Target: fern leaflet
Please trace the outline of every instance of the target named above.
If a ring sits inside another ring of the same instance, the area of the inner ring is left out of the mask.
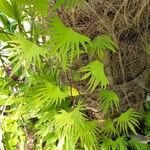
[[[100,53],[107,49],[113,52],[116,52],[117,47],[118,48],[117,44],[113,41],[111,37],[107,35],[99,35],[101,36],[96,36],[98,37],[94,38],[93,43],[93,49],[96,53],[96,50],[99,55],[102,54]]]
[[[57,51],[59,51],[59,53],[65,55],[67,57],[68,52],[70,52],[70,61],[71,63],[73,59],[75,54],[79,57],[80,53],[80,46],[81,46],[85,49],[83,50],[87,50],[86,45],[86,43],[89,43],[91,46],[91,42],[89,38],[76,32],[72,29],[65,26],[64,25],[61,20],[57,17],[55,17],[52,19],[51,28],[52,26],[51,32],[51,36],[52,36],[51,40],[52,44],[51,55],[52,55]]]
[[[91,62],[86,66],[81,68],[80,71],[81,72],[85,72],[85,74],[82,78],[82,80],[84,80],[88,78],[89,76],[90,78],[90,79],[87,85],[88,86],[90,87],[87,89],[91,89],[92,92],[98,85],[100,85],[102,86],[100,87],[105,89],[106,87],[109,83],[109,82],[105,74],[104,70],[104,66],[100,61],[96,60],[96,61]]]
[[[75,149],[75,146],[79,139],[80,139],[81,143],[81,147],[88,149],[94,150],[97,146],[96,134],[97,126],[95,122],[87,121],[82,112],[84,110],[83,106],[79,105],[71,112],[67,112],[64,110],[60,111],[60,113],[56,115],[55,115],[53,123],[54,123],[56,131],[57,134],[60,135],[59,140],[62,144],[61,147],[67,147],[63,149],[66,149],[71,150]],[[58,142],[57,148],[58,147],[60,146]]]
[[[47,52],[46,49],[43,48],[36,45],[36,44],[25,39],[22,35],[18,34],[16,36],[16,40],[8,42],[12,45],[13,48],[11,50],[10,48],[11,56],[8,58],[12,60],[11,62],[14,67],[12,73],[13,74],[19,69],[23,66],[24,68],[24,70],[22,74],[23,77],[30,67],[31,64],[34,65],[38,64],[39,67],[41,63],[41,56],[45,56]]]
[[[114,107],[118,109],[119,105],[119,98],[117,94],[111,91],[107,90],[102,90],[100,93],[99,98],[102,103],[101,105],[102,109],[102,110],[104,113],[105,115],[108,111],[110,107],[113,113],[113,111]]]
[[[137,119],[140,117],[138,113],[131,108],[126,111],[127,112],[122,113],[119,117],[114,120],[115,123],[116,121],[116,125],[119,130],[122,134],[122,132],[127,135],[128,135],[129,130],[127,129],[129,129],[134,133],[136,134],[135,127],[139,127],[138,126],[139,123]]]
[[[104,123],[103,127],[101,128],[101,132],[107,136],[109,137],[113,136],[117,134],[117,131],[114,125],[114,123],[111,119],[107,119]]]
[[[127,150],[127,146],[128,144],[125,137],[119,137],[115,140],[110,139],[112,138],[105,138],[103,141],[101,148],[101,150]]]

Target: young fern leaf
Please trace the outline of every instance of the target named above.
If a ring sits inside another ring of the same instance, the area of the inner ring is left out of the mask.
[[[118,137],[115,141],[110,138],[105,138],[103,141],[101,148],[101,150],[127,150],[127,144],[128,146],[127,139],[124,137]]]
[[[99,95],[99,98],[102,103],[101,105],[103,113],[106,114],[108,111],[110,107],[112,111],[113,114],[113,110],[114,108],[118,109],[119,105],[119,98],[117,94],[111,91],[107,90],[102,90]]]
[[[36,101],[43,101],[43,103],[47,103],[47,105],[55,105],[57,106],[61,104],[62,102],[63,101],[64,101],[66,97],[69,97],[68,93],[65,92],[61,89],[60,88],[58,85],[53,84],[50,82],[45,80],[40,86],[37,86],[34,90],[34,94],[33,92],[34,96],[32,98]]]
[[[141,142],[136,139],[132,138],[131,138],[128,143],[130,148],[133,150],[147,150],[143,148],[146,146],[144,145],[146,144],[139,143]]]
[[[81,142],[80,145],[81,147],[86,149],[93,150],[97,148],[97,141],[96,136],[97,126],[95,122],[91,121],[89,121],[85,118],[83,113],[81,112],[86,108],[82,107],[84,106],[78,105],[75,109],[69,112],[67,112],[64,110],[60,111],[60,113],[54,116],[54,120],[53,123],[55,127],[56,131],[56,133],[58,136],[59,141],[57,147],[60,147],[59,143],[63,142],[62,143],[61,148],[63,147],[64,149],[71,150],[75,150],[76,145],[79,141]]]
[[[86,66],[81,68],[80,71],[80,72],[84,72],[83,73],[85,72],[85,75],[82,78],[82,80],[84,80],[90,77],[90,79],[87,85],[88,87],[89,85],[88,90],[91,89],[92,92],[98,85],[102,86],[100,87],[105,89],[106,87],[109,83],[109,82],[106,76],[104,71],[104,67],[103,63],[99,62],[101,61],[96,60],[96,61],[91,62]]]
[[[45,69],[43,68],[40,73],[38,72],[30,73],[31,77],[30,75],[30,82],[34,85],[39,85],[39,83],[43,83],[44,80],[45,82],[45,80],[55,84],[56,83],[58,83],[59,75],[59,70],[55,68],[56,69],[52,68],[48,70],[47,69],[46,67]]]
[[[77,96],[79,95],[78,91],[74,88],[70,88],[70,86],[66,86],[60,87],[58,84],[50,82],[47,80],[42,81],[44,82],[38,83],[37,83],[36,87],[31,90],[33,90],[32,95],[32,104],[34,105],[34,109],[35,107],[38,108],[38,107],[40,108],[41,106],[45,108],[48,106],[58,106],[63,103],[62,102],[66,100],[67,97],[73,96]]]
[[[104,124],[100,131],[105,135],[108,137],[109,137],[113,136],[117,134],[117,131],[114,125],[114,123],[111,119],[107,119],[104,123]]]
[[[117,150],[115,149],[114,148],[114,143],[112,139],[110,138],[107,138],[103,139],[103,144],[102,142],[101,149],[99,150]]]
[[[61,68],[65,71],[70,69],[68,68],[72,65],[70,63],[71,59],[70,59],[72,56],[71,57],[72,53],[68,52],[66,55],[62,54],[61,55],[58,51],[58,53],[55,53],[56,58],[58,59],[60,63],[59,62],[60,66],[59,64],[60,68]],[[73,54],[73,59],[76,58],[76,53]],[[81,52],[80,54],[82,54]]]
[[[107,49],[113,52],[116,52],[117,47],[118,48],[117,44],[113,41],[111,37],[107,35],[99,35],[101,36],[97,36],[93,41],[93,49],[94,53],[96,53],[99,55],[97,56],[103,57],[105,49],[106,50]]]
[[[52,108],[38,114],[38,119],[39,119],[35,124],[36,133],[37,135],[43,137],[41,138],[46,138],[47,136],[51,134],[52,135],[54,135],[53,138],[54,138],[55,135],[56,139],[57,141],[57,135],[56,137],[55,134],[53,132],[53,128],[51,128],[51,125],[50,125],[53,120],[55,115],[58,113],[57,109],[50,107]],[[54,140],[51,144],[54,142],[55,142]],[[48,141],[50,142],[52,141],[49,141],[50,139]]]
[[[127,145],[128,145],[127,140],[126,138],[122,136],[123,137],[119,137],[115,140],[115,144],[116,150],[128,150]]]
[[[24,67],[24,72],[23,70],[22,76],[24,76],[26,72],[27,72],[30,67],[31,64],[34,65],[40,66],[41,62],[41,56],[44,57],[45,57],[46,53],[47,53],[46,49],[43,48],[38,46],[34,43],[29,41],[22,36],[23,35],[17,34],[16,36],[16,40],[12,41],[9,42],[10,46],[11,44],[13,48],[11,50],[10,48],[11,56],[8,58],[12,60],[11,62],[14,67],[12,73],[13,74],[22,67]]]
[[[127,129],[130,129],[135,135],[136,133],[135,127],[138,127],[139,123],[138,118],[140,117],[138,113],[131,108],[129,109],[125,112],[120,115],[120,116],[113,121],[116,123],[116,127],[117,127],[120,133],[123,133],[127,135],[129,134],[128,132],[130,131]]]
[[[69,99],[65,99],[71,96],[78,96],[79,94],[78,90],[72,87],[63,85],[62,86],[57,83],[59,83],[58,78],[59,80],[59,70],[55,68],[56,69],[52,68],[54,69],[49,69],[47,72],[47,69],[42,71],[43,72],[37,73],[37,72],[32,74],[32,75],[30,78],[30,83],[32,83],[29,88],[27,95],[28,96],[31,98],[29,106],[34,106],[34,109],[44,108],[54,106],[59,107],[61,103],[66,103],[69,101],[64,101]]]
[[[83,50],[87,50],[86,46],[86,42],[87,43],[91,45],[91,42],[89,38],[74,31],[73,29],[66,27],[58,17],[54,17],[52,20],[51,27],[51,40],[52,48],[50,53],[52,54],[50,55],[56,54],[54,53],[58,51],[61,54],[66,56],[67,58],[67,55],[70,51],[70,62],[72,62],[75,54],[79,57],[80,53],[80,46],[81,46],[85,49]]]
[[[70,66],[69,61],[70,63],[69,57],[66,57],[66,55],[61,54],[57,53],[59,54],[56,56],[60,63],[60,67],[63,68],[64,71],[69,69]]]

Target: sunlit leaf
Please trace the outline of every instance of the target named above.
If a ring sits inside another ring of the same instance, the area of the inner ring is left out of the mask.
[[[114,122],[116,122],[117,127],[120,132],[128,135],[129,133],[129,128],[135,135],[136,133],[135,127],[138,127],[139,123],[138,119],[140,116],[138,113],[131,108],[129,109],[125,112],[120,115],[119,117],[114,120]]]
[[[66,27],[58,17],[54,17],[52,20],[51,27],[52,27],[51,32],[52,37],[51,39],[52,47],[51,51],[51,55],[55,54],[58,50],[60,52],[58,53],[65,55],[63,56],[67,57],[69,51],[70,53],[70,61],[72,62],[73,59],[75,55],[78,57],[79,57],[80,53],[81,45],[85,51],[86,49],[87,51],[86,44],[87,43],[91,44],[91,42],[89,38],[84,35],[82,35],[74,31],[73,29]]]
[[[102,109],[105,114],[108,113],[109,108],[111,108],[111,109],[113,113],[114,108],[118,109],[119,105],[119,98],[117,94],[111,91],[107,90],[101,90],[100,94],[99,95],[99,100],[101,101],[101,105]]]
[[[12,73],[13,74],[22,67],[24,67],[24,69],[22,75],[23,76],[24,76],[26,72],[27,74],[29,67],[30,69],[30,65],[35,65],[40,66],[41,62],[41,57],[44,57],[47,52],[46,49],[43,48],[36,45],[35,43],[31,42],[23,37],[22,35],[18,34],[14,37],[16,37],[16,40],[12,41],[10,41],[10,44],[15,48],[11,49],[10,48],[11,56],[8,58],[13,60],[11,60],[12,65],[14,65]]]
[[[98,57],[99,55],[102,59],[103,57],[103,56],[106,50],[109,50],[113,52],[117,52],[116,51],[118,48],[117,43],[116,45],[116,41],[115,43],[112,38],[108,35],[99,35],[101,36],[96,36],[98,37],[94,38],[92,45],[93,43],[93,46],[90,51],[92,51],[95,53],[93,54],[98,54]]]
[[[64,110],[63,110],[58,114],[55,116],[54,123],[56,131],[56,133],[60,134],[60,138],[59,139],[65,138],[65,143],[62,144],[64,145],[68,143],[71,143],[72,145],[71,149],[67,149],[70,150],[71,150],[75,148],[75,146],[79,139],[81,140],[81,147],[86,147],[89,149],[95,149],[97,146],[96,133],[97,127],[95,123],[96,122],[89,121],[85,118],[83,113],[82,112],[83,106],[79,105],[75,108],[75,109],[69,112],[67,112]]]
[[[85,73],[85,74],[82,78],[82,80],[84,80],[88,78],[89,78],[89,81],[87,85],[88,87],[89,85],[88,89],[91,89],[92,92],[98,85],[102,86],[100,87],[105,89],[106,87],[109,83],[109,82],[106,76],[104,71],[104,67],[103,63],[99,62],[101,61],[96,60],[96,61],[91,62],[86,66],[81,68],[80,71],[81,72]]]

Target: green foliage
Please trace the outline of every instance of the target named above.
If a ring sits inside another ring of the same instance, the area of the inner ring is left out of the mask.
[[[48,14],[48,7],[49,5],[48,0],[43,0],[41,4],[41,0],[15,0],[16,3],[20,5],[24,5],[22,6],[26,5],[30,6],[32,9],[33,10],[34,10],[46,17]],[[33,5],[33,9],[32,7]]]
[[[127,129],[130,129],[133,133],[137,134],[136,133],[135,127],[138,127],[139,123],[137,119],[140,117],[138,113],[131,108],[129,109],[125,112],[120,115],[119,117],[114,120],[116,122],[116,126],[119,131],[125,133],[123,134],[128,135],[129,130]]]
[[[142,115],[143,119],[144,129],[144,134],[149,135],[150,133],[150,118],[149,120],[150,116],[150,102],[149,101],[145,103],[145,110],[144,110]]]
[[[144,117],[144,121],[143,121],[145,126],[144,131],[147,135],[148,134],[150,133],[150,123],[149,116],[150,118],[150,113],[145,113],[143,117]]]
[[[1,4],[3,7],[1,9],[5,14],[14,19],[16,19],[16,15],[15,17],[16,14],[14,9],[14,6],[17,5],[17,7],[15,7],[16,8],[25,10],[24,9],[24,8],[26,9],[30,8],[30,11],[34,10],[35,11],[46,17],[48,14],[48,7],[49,5],[48,0],[43,0],[41,4],[41,1],[39,0],[10,0],[10,4],[9,2],[6,2],[6,0],[2,0],[1,3]],[[12,14],[9,13],[11,12]],[[30,7],[27,7],[28,6]]]
[[[75,146],[79,139],[81,143],[81,147],[83,147],[86,149],[95,149],[97,146],[95,132],[96,134],[97,127],[95,123],[96,122],[91,122],[87,120],[81,112],[84,108],[82,107],[84,106],[78,105],[74,110],[70,112],[66,112],[65,110],[60,111],[60,113],[55,116],[53,122],[55,126],[56,132],[59,136],[59,141],[60,141],[57,146],[59,147],[66,147],[63,149],[71,150],[75,149]],[[61,149],[63,148],[59,148]]]
[[[0,3],[0,7],[1,5],[0,9],[4,14],[13,19],[16,20],[17,24],[18,23],[20,30],[22,27],[21,21],[22,15],[22,13],[16,3],[12,0],[9,1],[11,2],[9,2],[6,0],[1,0]]]
[[[98,37],[94,38],[93,43],[93,49],[92,49],[94,53],[95,54],[99,54],[97,55],[101,58],[103,58],[106,48],[107,49],[113,52],[116,52],[117,47],[118,48],[117,44],[113,41],[111,37],[107,35],[99,35],[101,36],[96,36]]]
[[[119,105],[119,98],[117,94],[111,91],[107,90],[102,90],[100,93],[99,98],[102,103],[101,106],[102,110],[104,113],[105,115],[108,111],[110,107],[112,111],[112,113],[114,108],[118,109]]]
[[[139,124],[138,119],[140,117],[138,113],[132,109],[131,108],[126,111],[127,112],[121,113],[121,115],[117,118],[116,118],[113,120],[109,119],[105,120],[105,121],[103,125],[103,126],[100,131],[106,136],[109,137],[117,136],[123,133],[123,135],[127,135],[128,136],[130,131],[132,131],[135,135],[136,133],[136,132],[135,128],[138,127]]]
[[[13,7],[9,2],[5,0],[1,0],[0,3],[0,7],[1,5],[0,10],[6,14],[8,16],[14,19],[15,19],[15,16],[13,11]]]
[[[146,144],[141,146],[140,141],[126,140],[130,132],[136,133],[136,129],[139,124],[139,114],[131,108],[127,111],[123,113],[119,112],[119,98],[117,94],[107,89],[109,82],[105,73],[105,65],[102,61],[103,54],[108,50],[115,52],[118,47],[111,37],[107,35],[102,35],[98,36],[92,40],[90,38],[75,31],[71,28],[66,26],[59,17],[63,18],[58,11],[65,10],[71,10],[73,12],[75,7],[82,4],[85,0],[60,0],[54,1],[42,0],[0,0],[0,23],[2,23],[0,30],[0,61],[0,133],[2,130],[2,138],[0,134],[0,149],[3,144],[6,150],[14,150],[18,149],[22,150],[29,142],[33,141],[33,145],[32,149],[39,150],[99,150],[126,150],[129,148],[135,149],[146,148]],[[89,99],[93,101],[99,99],[104,117],[95,119],[96,114],[91,113],[91,109],[85,104]],[[85,67],[83,61],[79,59],[83,56],[88,56],[90,62]],[[27,32],[25,22],[30,26]],[[116,119],[116,112],[121,114]],[[83,88],[83,85],[87,85],[88,89]],[[49,8],[49,16],[45,18],[48,13]],[[84,105],[80,104],[82,100]],[[82,62],[83,67],[80,68]],[[75,74],[77,79],[75,81]],[[60,17],[56,16],[57,13]],[[145,120],[149,119],[145,117]]]
[[[30,96],[32,100],[30,103],[29,107],[35,106],[34,107],[35,109],[39,109],[40,108],[44,109],[50,106],[60,106],[64,101],[68,101],[67,97],[68,98],[71,96],[77,96],[79,95],[78,91],[74,88],[69,86],[62,85],[62,86],[57,83],[58,81],[59,73],[55,70],[53,69],[47,72],[44,72],[40,74],[35,75],[31,80],[32,81],[32,85],[29,88],[29,92],[26,94],[30,95]]]
[[[39,84],[34,90],[34,95],[33,99],[37,100],[35,101],[41,101],[42,99],[43,103],[45,100],[45,102],[49,102],[49,106],[50,104],[53,105],[53,104],[57,105],[61,104],[62,101],[66,99],[65,98],[69,96],[67,92],[63,91],[63,89],[62,89],[57,85],[55,85],[51,83],[50,82],[45,80],[42,84],[41,83],[39,87]]]
[[[8,33],[0,32],[0,41],[6,42],[10,40],[10,35],[6,34]]]
[[[140,141],[136,139],[132,138],[131,138],[128,143],[130,148],[133,150],[148,150],[148,145],[140,143]]]
[[[20,126],[21,124],[14,119],[12,119],[9,117],[5,117],[5,120],[0,120],[4,123],[2,127],[2,128],[5,132],[4,135],[4,139],[3,139],[6,149],[14,150],[16,149],[16,145],[19,143],[18,147],[19,147],[21,150],[25,142],[25,134]],[[13,131],[17,131],[18,132],[13,132]]]
[[[22,36],[23,35],[18,34],[14,36],[16,37],[16,39],[8,43],[14,48],[10,49],[13,52],[9,59],[13,59],[11,61],[11,63],[15,65],[14,66],[12,73],[13,75],[22,65],[24,68],[22,75],[24,76],[27,72],[31,64],[40,66],[41,60],[40,56],[41,57],[42,56],[44,57],[47,51],[43,48],[38,46],[34,43],[29,41]]]
[[[44,16],[46,17],[48,14],[48,10],[49,4],[48,0],[42,0],[42,3],[41,0],[32,0],[32,4],[34,5],[35,9],[36,10]],[[24,0],[25,2],[27,1],[25,0]]]
[[[83,112],[86,109],[80,104],[79,104],[73,109],[69,109],[66,111],[65,109],[58,111],[60,109],[56,108],[58,109],[51,108],[50,110],[48,109],[43,110],[40,114],[37,115],[39,120],[36,124],[35,122],[36,135],[44,141],[42,142],[46,142],[45,147],[48,148],[51,144],[51,147],[62,150],[62,149],[66,150],[71,150],[76,149],[77,145],[81,148],[89,149],[93,150],[97,149],[97,139],[96,135],[97,131],[97,123],[94,121],[90,121],[88,120]],[[18,131],[16,135],[15,133],[15,137],[11,139],[14,142],[15,139],[16,143],[13,143],[15,145],[19,142],[18,140],[18,136],[21,136],[22,139],[25,135],[18,135],[19,133]],[[15,118],[15,122],[17,120],[20,115],[20,114],[11,115],[11,118]],[[15,131],[17,130],[13,128],[16,127],[12,124],[9,124],[11,128],[11,131]],[[5,129],[6,133],[8,129],[9,130],[8,126],[6,131]],[[10,118],[8,118],[8,121],[10,121]],[[29,113],[29,110],[28,112],[25,113]],[[11,146],[12,149],[12,144]]]
[[[109,83],[109,82],[104,72],[104,66],[100,61],[96,60],[96,61],[91,62],[86,66],[81,68],[80,71],[80,72],[84,72],[83,73],[85,72],[85,75],[82,78],[82,80],[84,80],[90,77],[90,79],[87,85],[88,87],[89,85],[88,89],[91,89],[92,92],[98,85],[102,86],[100,87],[105,89],[106,87]]]
[[[76,32],[70,28],[66,27],[58,17],[54,17],[52,20],[51,27],[52,27],[51,32],[51,36],[52,36],[51,40],[52,44],[51,55],[52,55],[58,51],[60,51],[58,52],[66,57],[68,57],[68,52],[70,52],[70,60],[72,63],[74,56],[78,56],[79,58],[80,52],[80,46],[81,46],[85,49],[83,50],[87,50],[86,46],[86,42],[87,43],[91,44],[90,39],[87,37]]]
[[[105,149],[103,150],[112,150],[114,147],[114,143],[112,139],[111,138],[107,138],[103,140],[103,145],[102,143],[101,150]]]
[[[105,120],[104,124],[100,131],[105,135],[108,137],[111,137],[117,134],[118,134],[117,131],[116,127],[115,129],[115,125],[114,122],[110,119],[106,119],[108,120]]]
[[[115,142],[116,148],[116,150],[127,150],[127,142],[125,137],[118,137]]]
[[[7,27],[9,23],[8,19],[7,18],[3,13],[0,13],[0,20],[4,27]]]
[[[115,140],[110,139],[112,138],[108,138],[104,139],[103,143],[101,147],[101,150],[127,150],[127,146],[128,144],[125,137],[119,137]]]

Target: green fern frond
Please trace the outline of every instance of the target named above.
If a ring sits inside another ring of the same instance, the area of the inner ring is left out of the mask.
[[[47,0],[43,0],[41,4],[41,0],[10,0],[12,4],[13,3],[16,3],[19,7],[19,8],[23,9],[22,5],[23,6],[26,7],[24,8],[31,10],[29,11],[33,11],[34,9],[34,11],[39,13],[41,15],[45,17],[49,14],[48,13],[49,1]]]
[[[129,129],[135,134],[136,134],[135,126],[136,127],[138,127],[139,123],[138,118],[140,117],[138,113],[131,108],[129,109],[125,112],[120,115],[120,116],[113,121],[116,122],[116,126],[120,132],[121,134],[122,132],[127,135],[128,135]]]
[[[117,150],[115,149],[114,148],[114,143],[112,139],[110,138],[106,138],[102,140],[104,141],[103,142],[101,146],[101,150]]]
[[[33,95],[35,96],[31,97],[37,101],[40,101],[47,102],[48,105],[60,105],[62,101],[64,101],[66,97],[70,96],[69,95],[61,89],[60,88],[58,85],[55,85],[48,81],[44,81],[43,84],[42,83],[39,87],[38,85],[37,88],[35,88]]]
[[[92,50],[95,51],[93,52],[99,54],[97,55],[103,57],[103,54],[105,50],[109,50],[113,52],[116,52],[117,47],[118,48],[117,44],[113,41],[111,37],[107,35],[99,35],[101,36],[97,36],[93,41],[93,46]]]
[[[60,63],[60,67],[63,68],[64,71],[68,70],[70,66],[70,62],[68,54],[67,56],[65,55],[63,55],[58,53],[58,55],[56,56],[58,59]]]
[[[28,68],[29,70],[31,64],[40,66],[41,62],[41,56],[44,57],[45,57],[46,53],[47,53],[46,49],[43,48],[36,45],[36,44],[25,39],[22,35],[18,34],[16,36],[16,40],[14,41],[10,41],[9,44],[14,48],[10,49],[11,54],[12,55],[8,58],[12,60],[11,62],[13,66],[14,65],[12,73],[13,74],[22,67],[24,67],[24,69],[22,75],[23,76],[28,72]]]
[[[38,85],[39,83],[43,83],[44,80],[45,82],[45,80],[55,84],[58,83],[59,75],[59,70],[56,68],[52,68],[48,70],[46,69],[48,68],[43,68],[40,72],[36,72],[32,73],[31,71],[29,81],[34,85]]]
[[[59,141],[62,140],[63,142],[62,146],[65,150],[64,146],[69,148],[67,149],[69,150],[74,150],[76,146],[77,142],[81,142],[80,145],[83,148],[93,150],[97,147],[97,143],[96,136],[97,126],[95,122],[88,121],[85,117],[85,115],[81,112],[86,108],[82,107],[84,106],[78,105],[75,109],[69,112],[67,112],[64,110],[60,111],[60,113],[56,115],[55,115],[53,123],[54,123],[57,135],[59,135]],[[59,142],[58,145],[56,146],[59,146]]]
[[[68,97],[73,96],[77,96],[79,95],[78,91],[74,88],[69,86],[63,86],[61,87],[58,85],[45,80],[43,83],[39,83],[35,88],[31,89],[32,93],[31,92],[31,97],[32,101],[30,105],[34,106],[35,110],[37,108],[43,108],[41,107],[45,108],[49,106],[58,106],[62,104],[66,99]]]
[[[14,19],[15,19],[15,17],[12,6],[13,5],[9,4],[11,3],[6,0],[1,0],[0,3],[0,7],[1,5],[0,10],[6,14],[8,16]]]
[[[69,102],[69,97],[74,97],[79,95],[79,93],[77,89],[68,85],[60,85],[59,80],[58,82],[59,76],[59,72],[56,68],[54,69],[50,69],[49,71],[45,70],[44,70],[40,73],[33,73],[29,80],[30,84],[31,83],[28,88],[26,95],[26,97],[29,97],[28,108],[30,111],[30,108],[34,107],[34,110],[37,112],[42,109],[45,109],[52,106],[54,107],[58,107],[61,106],[62,108],[62,104]]]
[[[119,105],[119,98],[117,94],[111,91],[107,90],[102,90],[100,93],[99,98],[102,103],[101,106],[103,112],[105,115],[108,111],[110,107],[112,111],[112,113],[114,108],[118,109]]]
[[[104,71],[104,67],[103,63],[99,62],[101,61],[96,60],[96,61],[91,62],[86,66],[81,68],[80,71],[81,72],[85,72],[85,74],[82,78],[82,80],[84,80],[90,77],[90,79],[87,85],[88,87],[89,85],[88,91],[90,88],[92,92],[98,85],[102,86],[100,87],[105,89],[106,87],[109,83],[109,82],[106,76]]]
[[[144,133],[150,135],[150,118],[149,120],[150,116],[150,110],[149,112],[150,108],[150,102],[148,101],[145,106],[146,107],[146,111],[144,111],[143,116],[144,121],[143,119],[143,121],[145,126],[144,131]]]
[[[117,131],[114,125],[114,123],[111,119],[107,119],[104,123],[104,124],[100,131],[105,135],[108,137],[109,137],[113,136],[117,134]]]
[[[42,139],[46,139],[46,137],[48,138],[48,136],[53,135],[53,137],[51,137],[52,138],[54,138],[55,137],[56,140],[53,141],[54,142],[51,141],[50,140],[50,138],[49,136],[49,140],[46,141],[48,141],[51,142],[51,144],[56,141],[57,140],[57,138],[57,137],[53,132],[53,128],[51,126],[51,122],[53,121],[54,117],[58,112],[57,109],[54,109],[52,108],[43,112],[39,113],[37,117],[38,117],[38,121],[35,123],[36,135],[42,137]]]
[[[6,17],[7,16],[2,13],[0,13],[0,21],[3,25],[4,28],[7,28],[8,27],[10,22],[9,23],[9,19]]]
[[[128,146],[127,139],[124,137],[119,137],[115,140],[110,139],[112,138],[105,138],[103,141],[101,148],[101,150],[127,150],[127,144]]]
[[[35,10],[36,10],[41,14],[46,17],[47,15],[48,17],[48,15],[49,1],[47,0],[42,0],[42,3],[41,0],[35,0],[37,1],[33,0],[31,1],[30,0],[30,4],[32,2],[33,6],[34,4]],[[27,0],[25,0],[25,1],[26,1]]]
[[[122,136],[123,137],[119,137],[115,140],[116,150],[128,150],[127,145],[128,145],[127,140],[126,138]]]
[[[81,46],[85,49],[83,50],[87,50],[86,46],[86,42],[87,43],[91,45],[91,42],[89,38],[84,35],[82,35],[74,31],[73,29],[66,27],[58,17],[54,17],[52,20],[51,27],[52,27],[51,32],[52,39],[51,37],[52,48],[50,52],[52,56],[55,52],[59,51],[59,53],[66,56],[67,57],[69,51],[70,53],[70,61],[72,62],[75,53],[78,58],[80,54],[80,50]]]
[[[73,54],[70,52],[69,52],[65,55],[61,54],[58,52],[59,53],[55,53],[56,58],[59,60],[59,67],[63,69],[64,71],[69,70],[69,67],[71,67],[70,61],[71,63],[71,57],[74,57],[73,58],[74,61],[77,55],[76,56],[76,52],[74,52],[73,56],[70,56]],[[80,50],[81,53],[79,54],[83,54],[82,53]]]
[[[140,141],[136,140],[137,139],[131,138],[128,142],[129,146],[132,150],[145,150],[143,149],[143,144],[140,143]],[[146,149],[145,149],[146,150]]]

